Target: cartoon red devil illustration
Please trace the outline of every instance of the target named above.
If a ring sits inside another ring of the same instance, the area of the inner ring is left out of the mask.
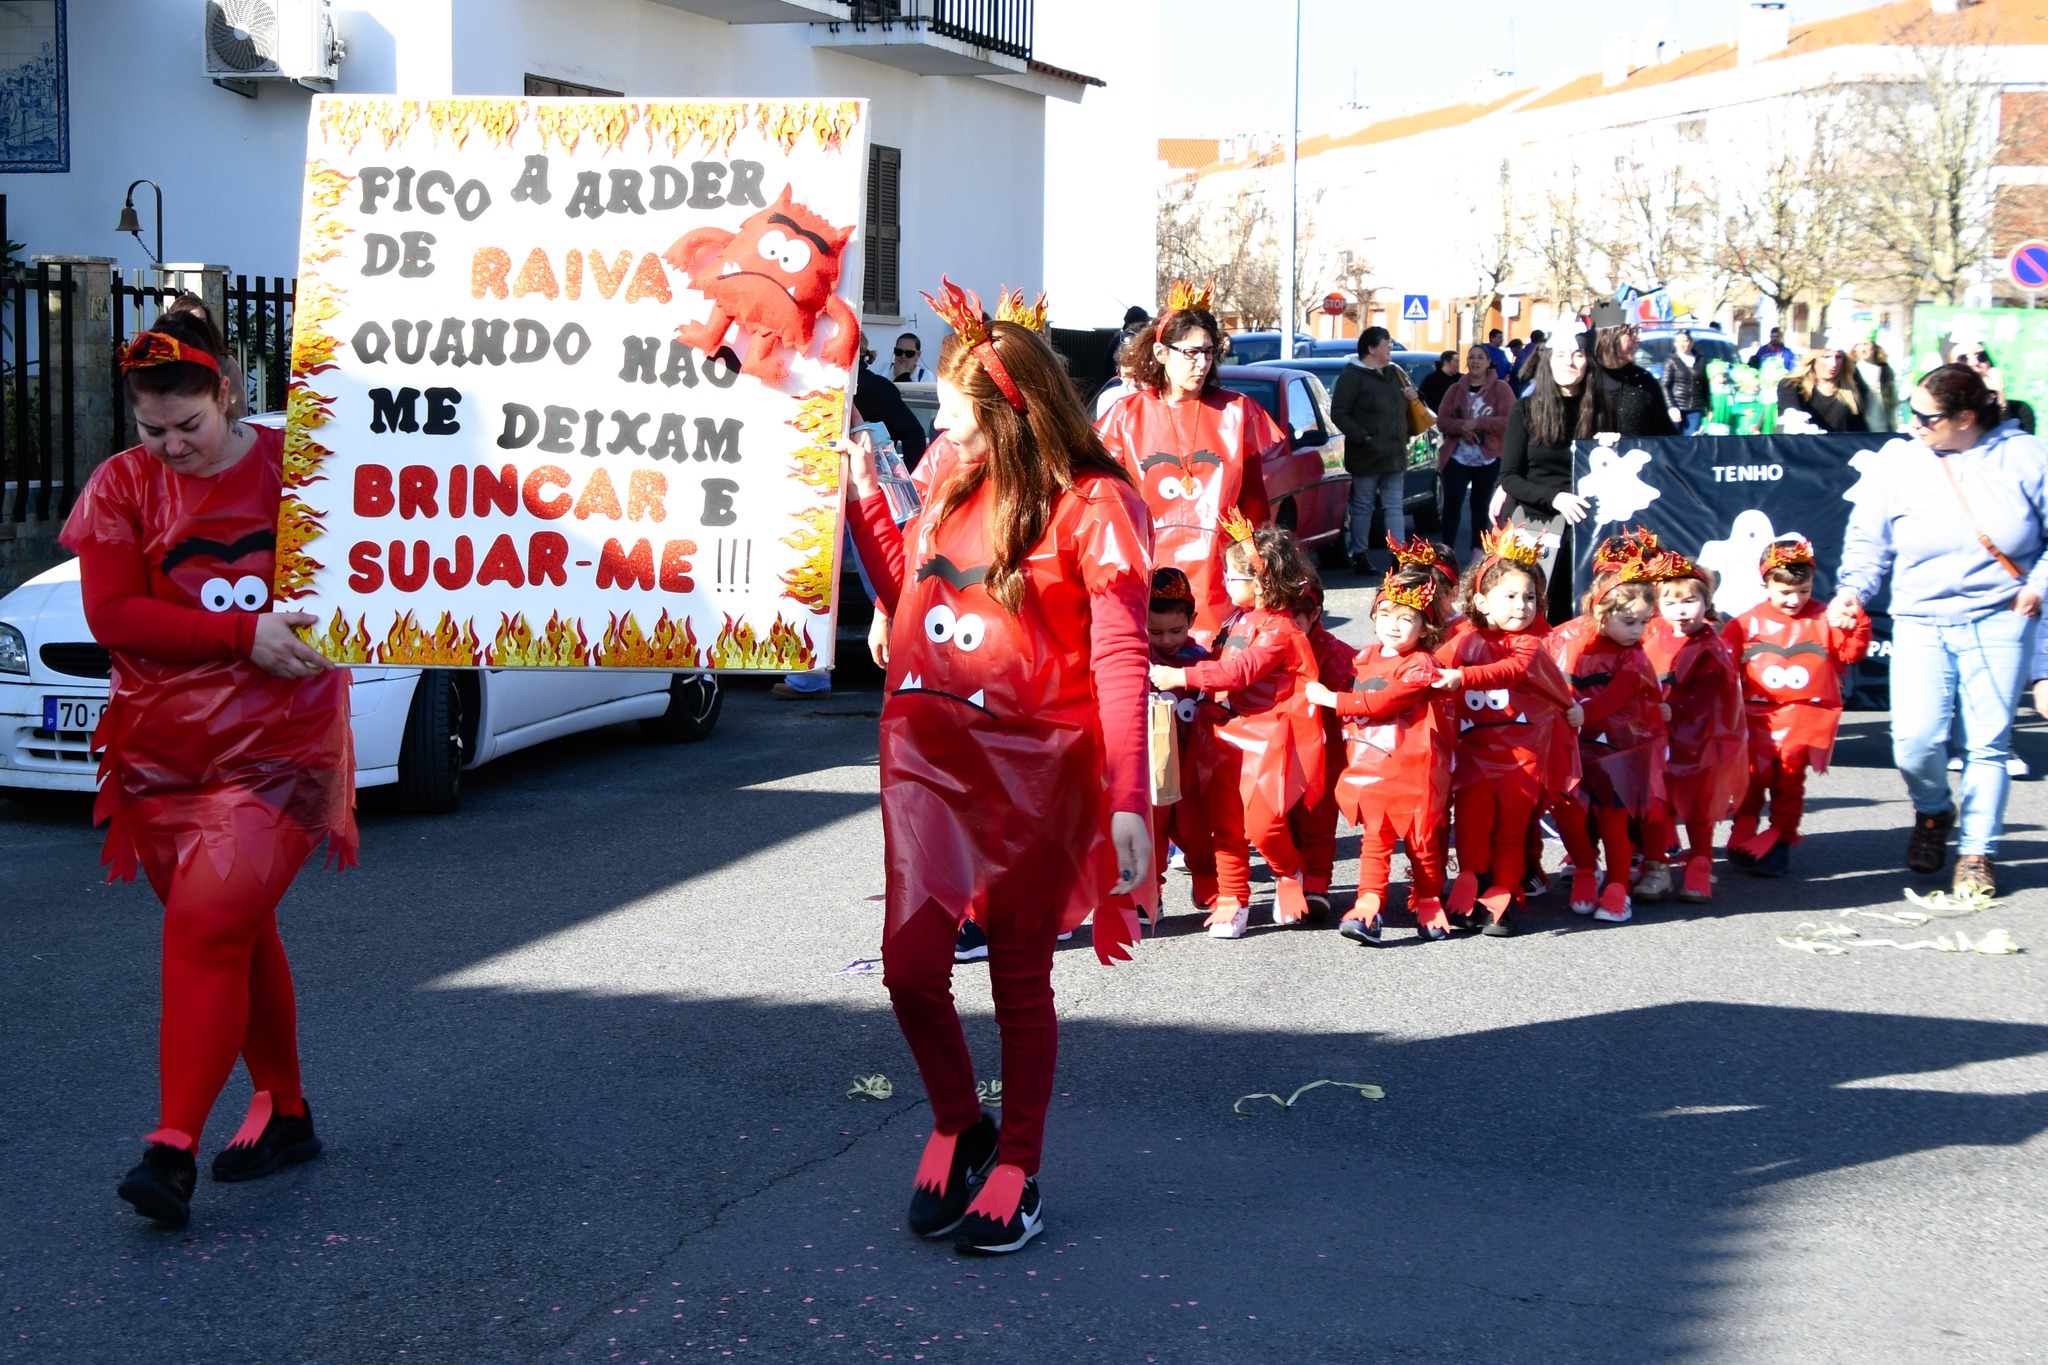
[[[745,220],[736,233],[711,227],[692,229],[663,253],[667,264],[690,275],[689,286],[711,300],[712,310],[705,322],[678,327],[677,339],[708,356],[716,352],[736,327],[745,346],[739,370],[772,386],[786,379],[787,366],[777,353],[781,347],[808,354],[821,314],[836,326],[819,357],[830,367],[851,367],[857,356],[859,325],[853,310],[835,294],[853,228],[836,228],[793,199],[788,185],[775,203]]]

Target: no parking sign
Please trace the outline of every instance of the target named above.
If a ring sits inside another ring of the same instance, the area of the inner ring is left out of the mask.
[[[2032,292],[2048,289],[2048,241],[2031,240],[2022,243],[2014,249],[2008,261],[2008,276],[2021,289]]]

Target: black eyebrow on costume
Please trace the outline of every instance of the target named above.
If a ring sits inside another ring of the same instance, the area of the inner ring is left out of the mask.
[[[1179,456],[1162,452],[1146,457],[1140,464],[1141,473],[1159,465],[1170,465],[1178,468],[1183,466]]]
[[[806,238],[816,246],[818,250],[828,255],[835,254],[833,248],[818,234],[798,224],[787,216],[778,213],[770,216],[769,223],[782,225]]]
[[[276,534],[272,528],[251,533],[230,544],[202,537],[189,538],[172,547],[165,555],[160,566],[162,572],[168,573],[176,564],[211,553],[227,564],[259,550],[275,550]]]

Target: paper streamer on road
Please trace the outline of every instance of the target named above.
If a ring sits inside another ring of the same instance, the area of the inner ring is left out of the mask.
[[[1377,1085],[1321,1079],[1304,1084],[1284,1099],[1274,1093],[1259,1093],[1242,1096],[1235,1103],[1232,1110],[1240,1116],[1250,1116],[1243,1106],[1248,1102],[1262,1098],[1272,1100],[1284,1110],[1290,1110],[1306,1092],[1325,1086],[1333,1086],[1357,1091],[1363,1099],[1376,1101],[1386,1097],[1383,1088]]]
[[[878,1073],[868,1076],[855,1076],[853,1087],[846,1092],[846,1099],[890,1100],[894,1095],[893,1084],[885,1074]]]
[[[1790,935],[1780,935],[1776,941],[1781,945],[1820,955],[1841,955],[1856,947],[1887,947],[1904,950],[1925,949],[1955,953],[1975,953],[1985,955],[2008,955],[2023,951],[2004,929],[1994,929],[1973,940],[1961,931],[1931,939],[1903,942],[1893,939],[1867,939],[1852,927],[1842,924],[1815,924],[1801,923]]]

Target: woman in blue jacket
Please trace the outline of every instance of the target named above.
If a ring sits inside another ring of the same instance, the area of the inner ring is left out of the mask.
[[[1929,372],[1912,392],[1909,407],[1911,440],[1894,441],[1881,450],[1851,514],[1830,617],[1840,624],[1875,598],[1888,574],[1893,631],[1891,677],[1894,755],[1916,814],[1905,858],[1909,871],[1938,873],[1946,862],[1948,833],[1961,817],[1955,889],[1996,891],[1992,864],[2009,789],[2010,739],[2018,698],[2028,679],[2048,567],[2048,446],[2001,416],[2001,400],[1970,367],[1952,363]],[[1958,717],[1965,749],[1958,807],[1947,786],[1947,744]]]

